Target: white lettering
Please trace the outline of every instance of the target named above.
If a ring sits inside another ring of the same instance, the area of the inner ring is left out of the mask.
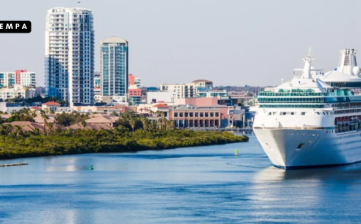
[[[13,29],[13,24],[6,24],[6,29]]]
[[[15,29],[16,29],[21,25],[17,23],[16,23],[15,27],[16,25]]]
[[[0,29],[3,29],[3,25],[4,24],[0,23]]]
[[[27,27],[25,23],[24,23],[22,27],[22,29],[27,29]]]

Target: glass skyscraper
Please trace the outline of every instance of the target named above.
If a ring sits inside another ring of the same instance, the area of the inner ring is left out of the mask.
[[[123,96],[126,101],[128,90],[128,50],[129,50],[127,41],[118,37],[109,37],[101,42],[101,59],[100,63],[101,71],[101,96]]]

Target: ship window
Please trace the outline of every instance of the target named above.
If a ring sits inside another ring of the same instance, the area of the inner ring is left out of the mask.
[[[294,112],[291,112],[291,115],[294,115]]]
[[[298,145],[297,149],[301,149],[305,144],[306,143],[302,143]]]
[[[268,114],[268,115],[272,115],[270,111]]]
[[[305,115],[307,113],[305,112],[301,112],[301,115]]]

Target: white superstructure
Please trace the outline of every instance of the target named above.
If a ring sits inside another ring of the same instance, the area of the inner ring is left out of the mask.
[[[92,104],[94,101],[93,95],[94,63],[94,40],[93,17],[91,10],[80,8],[73,8],[57,7],[48,10],[46,20],[45,43],[45,77],[46,95],[57,97],[58,99],[68,101],[72,106],[74,103],[81,104]]]
[[[353,163],[361,161],[361,97],[359,89],[361,85],[360,71],[356,61],[356,51],[352,49],[345,49],[342,53],[338,69],[325,73],[320,70],[313,69],[312,64],[313,60],[310,53],[304,59],[305,64],[303,69],[296,69],[295,71],[301,71],[302,75],[295,75],[292,80],[281,85],[271,90],[261,92],[258,97],[258,104],[253,127],[255,134],[271,162],[277,167],[287,169],[320,166],[339,165]]]
[[[202,89],[213,88],[213,82],[209,80],[199,79],[201,80],[196,80],[191,83],[183,84],[161,84],[159,89],[163,92],[171,92],[174,94],[174,98],[176,99],[180,99],[197,97],[198,90]]]

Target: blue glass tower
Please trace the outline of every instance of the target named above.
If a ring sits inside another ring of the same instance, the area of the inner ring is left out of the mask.
[[[128,50],[129,50],[127,41],[118,37],[109,37],[101,42],[101,60],[100,64],[101,68],[101,96],[122,96],[127,97],[128,91]]]

